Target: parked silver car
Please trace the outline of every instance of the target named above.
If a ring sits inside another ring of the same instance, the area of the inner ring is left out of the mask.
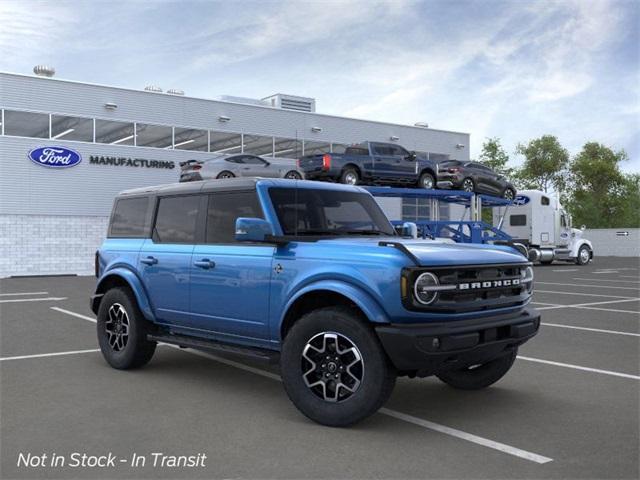
[[[261,177],[303,179],[303,173],[297,169],[296,159],[270,158],[266,159],[259,156],[248,154],[237,154],[235,155],[221,155],[208,160],[191,160],[180,163],[181,171],[180,182],[194,181],[208,179],[220,179],[238,177]]]

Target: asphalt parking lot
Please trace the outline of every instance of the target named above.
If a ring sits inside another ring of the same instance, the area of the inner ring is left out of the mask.
[[[0,281],[0,435],[1,478],[457,478],[639,478],[640,294],[639,258],[598,258],[588,266],[560,264],[535,268],[536,288],[533,305],[543,312],[543,326],[539,335],[523,347],[512,371],[495,386],[479,392],[459,392],[432,378],[411,380],[401,377],[386,408],[363,423],[348,429],[334,429],[316,425],[301,415],[289,401],[280,384],[277,369],[232,358],[161,346],[149,366],[136,371],[119,372],[108,367],[97,350],[94,320],[87,301],[96,280],[91,277],[50,277],[5,279]],[[144,467],[118,461],[114,467],[84,467],[18,466],[19,454],[48,455],[45,465],[55,455],[68,456],[74,452],[101,455],[111,452],[119,458],[130,459],[133,453],[148,459]],[[206,455],[205,467],[153,467],[150,459],[153,452],[174,455]]]

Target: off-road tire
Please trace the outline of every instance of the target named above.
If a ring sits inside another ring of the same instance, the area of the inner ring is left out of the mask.
[[[436,187],[436,182],[435,177],[431,173],[425,172],[420,177],[418,182],[418,186],[419,188],[428,189],[435,189]],[[431,185],[429,186],[425,186],[429,184]]]
[[[346,167],[342,172],[338,181],[342,184],[351,185],[358,185],[360,182],[360,178],[359,174],[357,170],[351,167]],[[355,184],[350,180],[355,177]]]
[[[321,424],[334,427],[344,427],[352,425],[374,414],[387,400],[391,394],[395,384],[397,373],[389,360],[373,330],[356,310],[346,307],[327,307],[307,313],[295,323],[284,338],[281,354],[281,373],[285,390],[294,405],[305,415],[312,420]],[[351,341],[361,355],[362,361],[362,375],[360,384],[346,399],[333,402],[323,399],[309,387],[305,381],[303,366],[303,353],[308,343],[314,338],[325,333],[336,334]]]
[[[97,317],[97,333],[100,349],[107,363],[117,369],[132,369],[141,367],[150,361],[155,351],[156,342],[147,341],[147,334],[151,327],[149,323],[143,316],[131,291],[127,288],[115,288],[107,291],[101,301]],[[127,317],[128,326],[127,330],[128,336],[122,348],[115,348],[109,340],[114,337],[107,332],[113,331],[113,322],[114,312],[123,309]]]
[[[465,390],[477,390],[486,388],[501,379],[511,368],[517,356],[517,348],[511,352],[474,368],[467,368],[460,370],[454,370],[443,372],[436,374],[439,379],[453,388]]]
[[[233,178],[236,176],[231,172],[227,171],[223,171],[219,173],[216,178],[218,179],[222,179]]]

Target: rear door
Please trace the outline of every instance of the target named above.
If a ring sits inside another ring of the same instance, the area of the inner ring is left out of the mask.
[[[198,217],[200,213],[201,203],[205,197],[198,195],[180,195],[176,196],[159,197],[157,204],[151,239],[146,239],[142,247],[138,260],[138,270],[156,316],[159,322],[175,325],[184,325],[189,323],[189,280],[192,255],[197,234]]]
[[[232,339],[245,338],[248,343],[266,345],[269,340],[269,299],[274,245],[239,243],[235,241],[235,222],[238,217],[264,217],[255,191],[213,192],[208,197],[205,243],[196,246],[191,257],[191,299],[190,303],[191,327],[209,332],[222,339]]]

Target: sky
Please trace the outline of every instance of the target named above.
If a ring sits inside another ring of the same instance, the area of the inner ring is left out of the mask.
[[[545,134],[554,134],[573,156],[586,141],[596,141],[627,153],[630,159],[622,165],[624,171],[640,173],[640,0],[492,1],[329,0],[323,1],[130,1],[0,0],[0,71],[30,74],[35,64],[53,65],[59,78],[139,89],[150,84],[184,90],[188,96],[211,98],[227,95],[262,98],[277,92],[316,98],[318,113],[405,124],[425,121],[432,128],[471,133],[471,157],[478,157],[484,139],[498,136],[516,165],[523,159],[515,154],[517,144]]]

